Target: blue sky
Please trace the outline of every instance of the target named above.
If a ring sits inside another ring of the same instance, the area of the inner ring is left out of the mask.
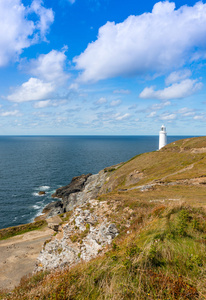
[[[162,2],[148,1],[86,0],[0,0],[0,135],[156,135],[163,123],[166,127],[169,135],[205,135],[206,129],[206,24],[206,3],[191,1]]]

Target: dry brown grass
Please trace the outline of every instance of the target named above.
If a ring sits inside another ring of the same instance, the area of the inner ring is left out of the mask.
[[[150,153],[146,153],[139,156],[128,163],[124,165],[114,172],[110,178],[109,182],[104,186],[103,192],[111,191],[117,188],[124,188],[125,184],[125,181],[129,181],[130,174],[136,170],[143,173],[142,179],[138,180],[136,185],[141,185],[145,184],[154,180],[160,180],[167,176],[167,181],[169,181],[169,176],[171,176],[171,180],[173,181],[177,179],[187,179],[201,176],[206,174],[205,173],[206,154],[193,154],[189,152],[187,154],[183,153],[173,153],[169,155],[167,152],[154,152]],[[186,168],[194,163],[194,167],[188,171]],[[184,170],[186,171],[179,173],[176,172]]]

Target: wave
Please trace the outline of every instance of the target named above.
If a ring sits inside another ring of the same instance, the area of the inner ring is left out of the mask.
[[[42,209],[39,209],[35,215],[28,221],[32,223],[33,221],[34,223],[35,218],[39,216],[43,215],[42,210],[44,208],[40,208]]]
[[[42,210],[42,206],[37,205],[33,205],[33,208],[36,209],[40,209],[41,208]]]
[[[37,189],[44,191],[50,189],[50,186],[48,186],[44,185],[46,186],[41,186]]]
[[[32,195],[34,196],[36,196],[41,197],[46,195],[42,194],[44,195],[41,195],[37,192],[33,192]]]

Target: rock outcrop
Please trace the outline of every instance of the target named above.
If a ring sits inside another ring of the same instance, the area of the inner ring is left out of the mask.
[[[56,201],[54,201],[48,204],[43,210],[43,214],[46,214],[46,217],[49,218],[62,213],[64,212],[63,206],[63,202],[60,200]]]
[[[44,208],[43,213],[46,214],[46,218],[52,217],[58,214],[61,214],[73,210],[76,206],[81,205],[87,202],[88,200],[96,198],[100,190],[104,184],[106,180],[108,180],[110,172],[103,170],[97,174],[93,175],[89,174],[76,177],[73,178],[70,184],[67,185],[56,190],[56,192],[51,196],[54,198],[60,198],[61,200],[51,202]]]
[[[54,199],[55,197],[64,199],[69,197],[70,194],[82,191],[83,188],[86,181],[87,181],[88,177],[92,175],[93,174],[89,174],[85,175],[84,174],[80,176],[78,176],[73,178],[70,184],[67,185],[57,189],[55,193],[52,196]]]
[[[63,225],[59,230],[59,232],[50,242],[46,242],[37,260],[35,271],[47,270],[49,269],[62,268],[76,264],[81,260],[88,261],[97,256],[100,252],[104,251],[106,245],[111,244],[112,240],[119,234],[115,224],[108,222],[104,216],[105,206],[107,205],[105,201],[88,200],[88,202],[77,208],[73,211],[68,223]]]
[[[60,188],[51,196],[54,198],[60,198],[60,200],[54,201],[47,205],[43,211],[47,219],[59,214],[64,214],[63,219],[68,218],[69,220],[61,226],[51,223],[50,228],[54,229],[57,233],[51,240],[46,242],[37,260],[35,271],[58,268],[62,268],[76,264],[81,260],[87,261],[97,256],[100,252],[104,251],[106,245],[110,244],[114,238],[119,234],[115,224],[109,222],[105,216],[105,212],[109,210],[105,201],[101,201],[95,200],[102,188],[105,182],[107,182],[113,170],[114,170],[120,165],[105,168],[105,169],[94,175],[89,174],[76,177],[73,178],[70,184]]]

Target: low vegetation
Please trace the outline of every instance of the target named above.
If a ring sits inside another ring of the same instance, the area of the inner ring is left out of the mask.
[[[100,256],[88,263],[81,263],[70,269],[48,273],[39,273],[31,277],[23,278],[19,286],[11,293],[4,293],[1,299],[117,299],[192,299],[205,299],[206,291],[206,214],[204,210],[195,208],[183,204],[181,205],[157,205],[151,209],[151,213],[147,216],[143,217],[144,226],[136,230],[135,226],[124,232],[115,239],[105,255]],[[139,224],[139,216],[133,218],[135,224]]]
[[[6,228],[0,230],[0,240],[4,240],[14,236],[22,234],[30,231],[37,230],[44,228],[47,224],[48,223],[44,220],[42,220],[33,223],[25,224],[17,226]]]

